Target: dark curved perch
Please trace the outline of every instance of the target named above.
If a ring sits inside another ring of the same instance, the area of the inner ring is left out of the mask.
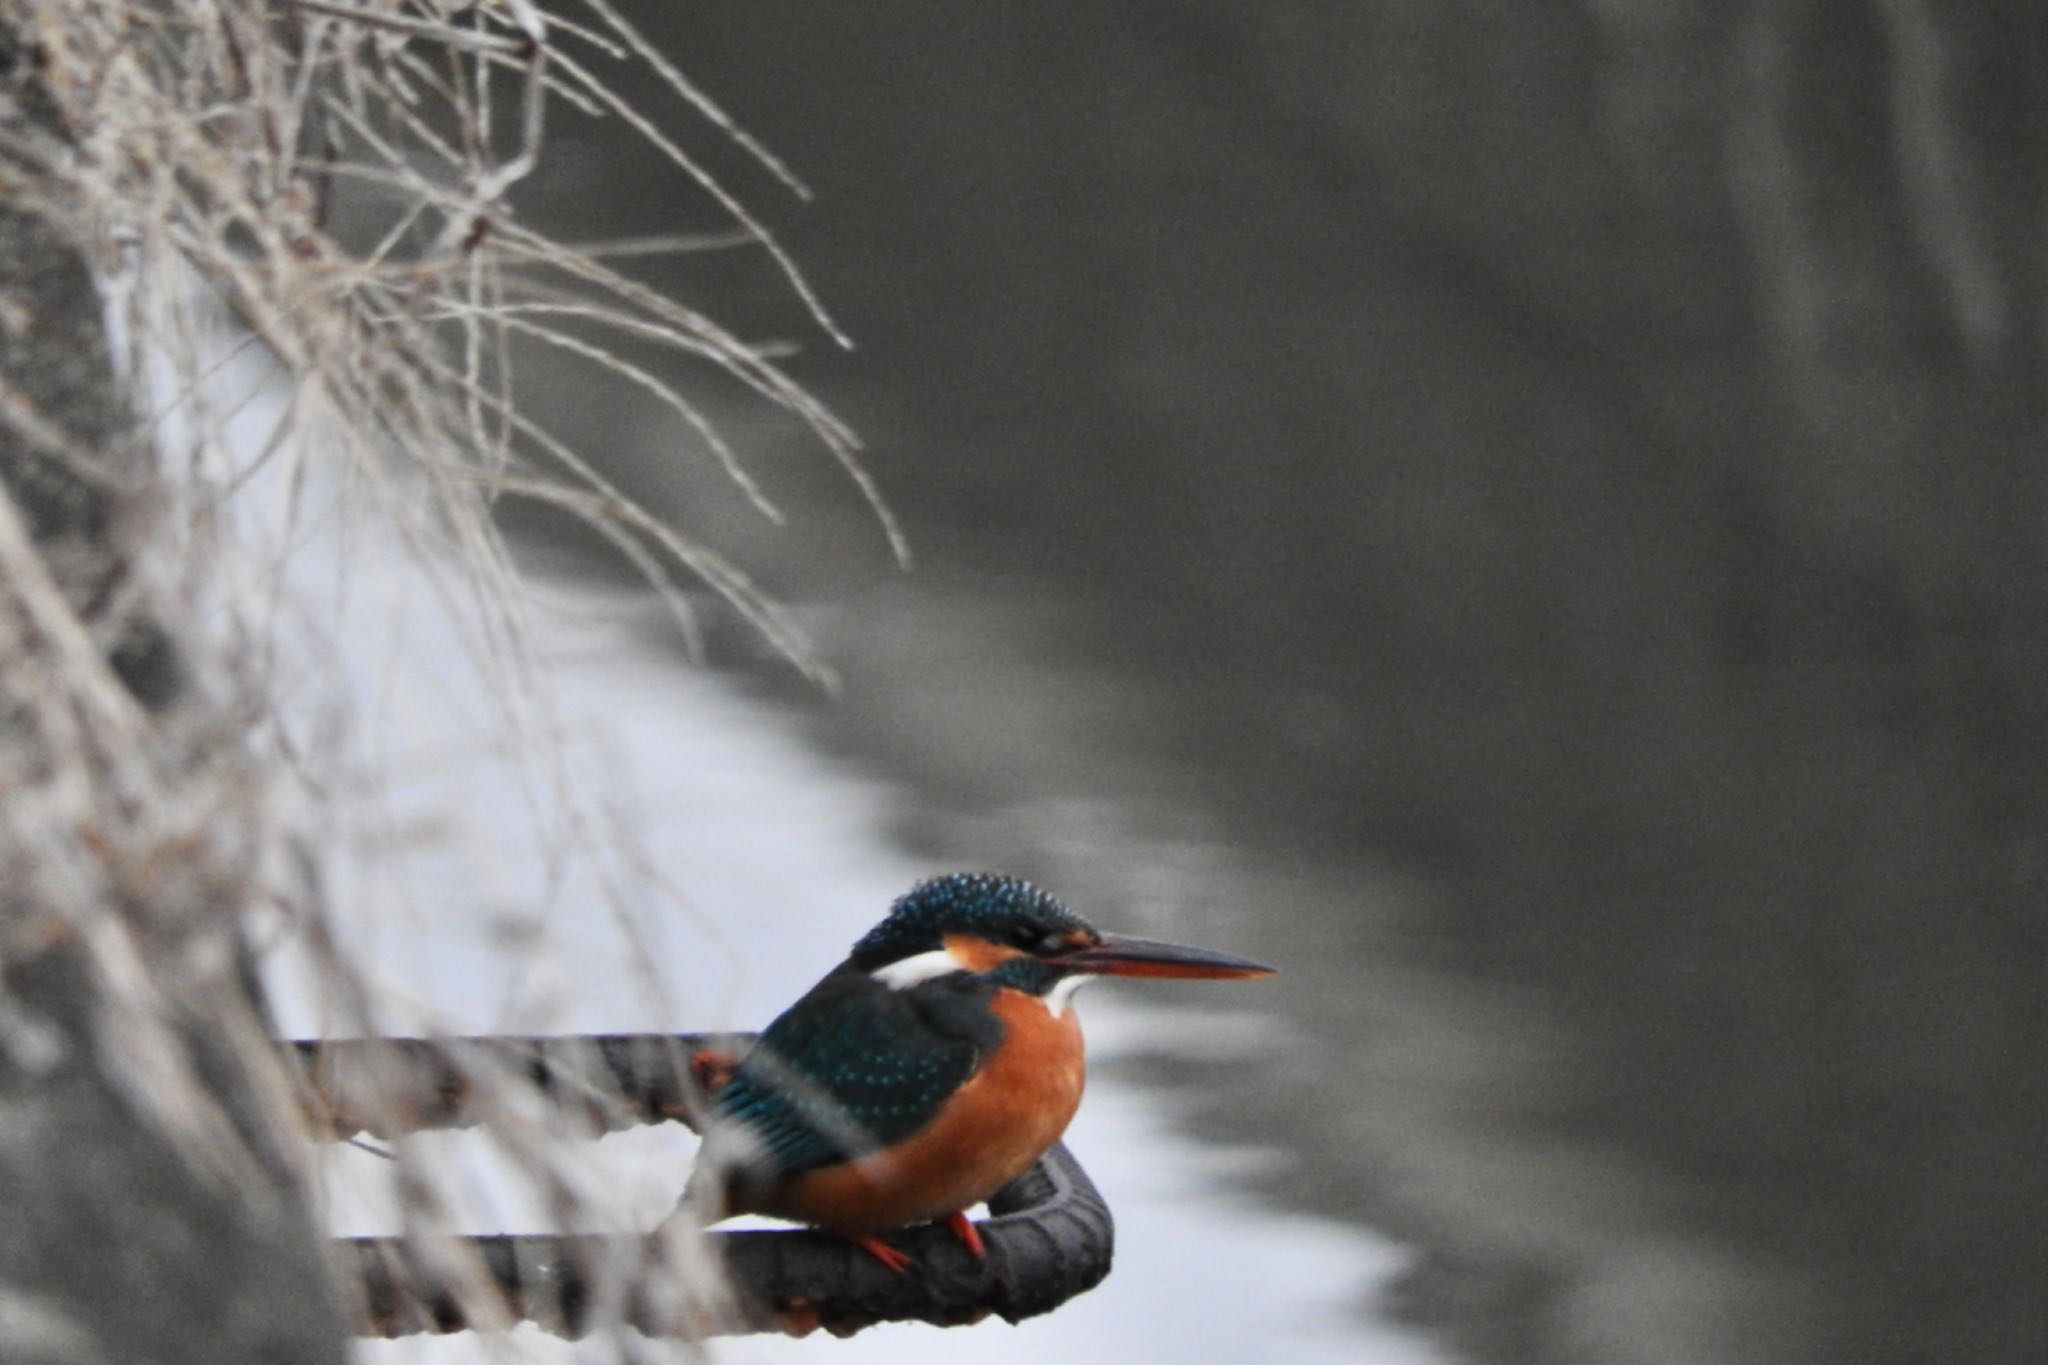
[[[890,1236],[917,1261],[900,1276],[841,1239],[801,1230],[713,1232],[743,1305],[739,1318],[680,1326],[664,1316],[659,1243],[650,1238],[555,1235],[487,1236],[459,1239],[475,1255],[506,1314],[569,1337],[590,1330],[601,1292],[617,1290],[619,1267],[629,1268],[623,1319],[648,1333],[827,1329],[843,1335],[882,1321],[916,1320],[945,1325],[973,1322],[992,1313],[1014,1322],[1050,1311],[1106,1277],[1113,1254],[1113,1222],[1098,1191],[1064,1145],[1055,1145],[1035,1166],[992,1198],[981,1231],[989,1256],[977,1264],[945,1230],[926,1226]],[[390,1133],[482,1123],[487,1091],[478,1078],[511,1070],[604,1130],[660,1120],[694,1121],[704,1097],[694,1078],[751,1044],[747,1035],[626,1035],[563,1039],[390,1040],[291,1044],[306,1080],[308,1108],[328,1131]],[[337,1249],[363,1286],[366,1333],[383,1336],[462,1330],[470,1325],[449,1282],[395,1238],[338,1239]]]

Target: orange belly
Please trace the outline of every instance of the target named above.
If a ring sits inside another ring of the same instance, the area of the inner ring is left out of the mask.
[[[991,1005],[1007,1029],[1002,1045],[919,1132],[888,1150],[804,1175],[732,1211],[768,1214],[850,1235],[865,1235],[943,1217],[982,1201],[1027,1169],[1064,1131],[1078,1107],[1085,1081],[1081,1028],[1071,1008],[1055,1018],[1036,997],[1007,989],[998,991]]]

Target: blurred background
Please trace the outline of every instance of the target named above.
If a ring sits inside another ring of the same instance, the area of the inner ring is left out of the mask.
[[[1213,1150],[1210,1182],[1233,1193],[1178,1251],[1241,1289],[1158,1286],[1152,1311],[1280,1323],[1329,1240],[1367,1229],[1390,1250],[1376,1279],[1333,1289],[1348,1326],[1271,1358],[1363,1358],[1344,1333],[1397,1332],[1436,1359],[1482,1362],[2038,1361],[2048,1357],[2048,847],[2048,233],[2048,29],[2026,3],[1345,3],[978,6],[907,0],[840,6],[708,1],[625,6],[655,42],[816,192],[804,204],[706,129],[688,147],[776,230],[857,349],[834,349],[759,251],[652,258],[630,267],[748,336],[803,343],[790,368],[857,428],[918,561],[903,573],[856,492],[800,431],[707,377],[700,397],[792,520],[759,518],[680,423],[625,381],[525,363],[531,411],[797,607],[843,685],[821,693],[729,622],[712,641],[730,699],[689,712],[704,725],[774,728],[853,783],[817,799],[864,803],[906,870],[995,866],[1039,879],[1099,923],[1251,953],[1283,968],[1259,990],[1118,994],[1108,1109],[1141,1108],[1165,1132],[1114,1140]],[[571,116],[527,217],[575,241],[726,227],[651,151]],[[560,524],[532,516],[514,529],[565,580],[627,583],[632,575]],[[883,906],[859,885],[816,926],[783,999],[822,969]],[[696,900],[715,912],[750,895],[710,858]],[[1240,1214],[1304,1255],[1233,1251]],[[650,627],[633,648],[685,678],[680,647]],[[770,954],[741,916],[719,925],[738,953]],[[1171,1259],[1119,1274],[1170,1279]]]

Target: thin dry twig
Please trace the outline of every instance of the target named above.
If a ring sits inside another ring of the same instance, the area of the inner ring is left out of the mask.
[[[325,487],[380,511],[419,561],[456,568],[426,575],[499,687],[508,725],[577,839],[599,839],[604,814],[572,794],[554,702],[525,620],[525,589],[492,507],[508,496],[570,511],[639,571],[694,648],[717,600],[813,677],[831,681],[790,616],[746,573],[634,502],[584,457],[520,409],[515,339],[626,379],[678,419],[763,517],[781,514],[668,364],[715,365],[757,400],[794,416],[852,479],[900,559],[903,537],[860,461],[856,435],[776,363],[788,347],[753,344],[618,269],[617,262],[662,252],[748,249],[768,254],[825,338],[848,344],[770,229],[614,79],[631,66],[800,197],[808,190],[603,0],[581,0],[574,18],[532,0],[453,8],[422,0],[18,0],[7,11],[46,68],[51,121],[0,130],[0,173],[10,198],[98,261],[119,317],[139,428],[175,473],[157,510],[177,591],[219,607],[203,576],[234,571],[251,585],[220,632],[239,651],[226,686],[261,743],[234,736],[227,747],[297,765],[297,792],[341,801],[357,779],[264,690],[287,600],[277,554],[236,548],[247,499],[270,498],[295,540],[311,533]],[[252,763],[224,764],[203,783],[172,781],[90,625],[39,564],[31,535],[0,505],[0,645],[10,709],[48,759],[5,761],[7,848],[88,848],[75,860],[45,854],[50,913],[74,927],[121,1008],[107,1024],[139,1039],[121,1083],[197,1149],[209,1145],[224,1120],[168,1081],[173,998],[155,989],[151,939],[105,911],[170,876],[190,882],[194,906],[219,887],[215,913],[239,914],[254,900],[288,908],[352,1027],[373,1032],[390,1007],[311,894],[263,891],[279,828]],[[519,223],[513,202],[547,162],[551,114],[568,107],[647,142],[731,227],[692,236],[569,245]],[[593,1197],[554,1129],[526,1109],[514,1078],[502,1077],[503,1140],[565,1223]],[[44,458],[119,492],[103,461],[0,379],[0,419]],[[450,1229],[445,1201],[402,1147],[393,1164],[422,1244]],[[261,401],[231,384],[256,361],[255,337],[275,390]],[[223,328],[208,299],[231,309],[240,337]]]

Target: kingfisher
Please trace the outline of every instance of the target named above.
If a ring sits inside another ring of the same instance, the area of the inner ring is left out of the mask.
[[[895,902],[888,916],[854,945],[848,958],[767,1026],[752,1049],[732,1067],[712,1066],[712,1111],[686,1200],[708,1198],[711,1219],[751,1212],[809,1225],[846,1237],[895,1272],[912,1262],[880,1234],[925,1222],[943,1222],[977,1260],[986,1252],[968,1211],[1025,1171],[1062,1135],[1080,1103],[1084,1080],[1083,1037],[1070,1001],[1079,987],[1099,975],[1227,979],[1269,976],[1274,969],[1228,954],[1099,931],[1045,891],[1017,877],[963,872],[923,881]]]

